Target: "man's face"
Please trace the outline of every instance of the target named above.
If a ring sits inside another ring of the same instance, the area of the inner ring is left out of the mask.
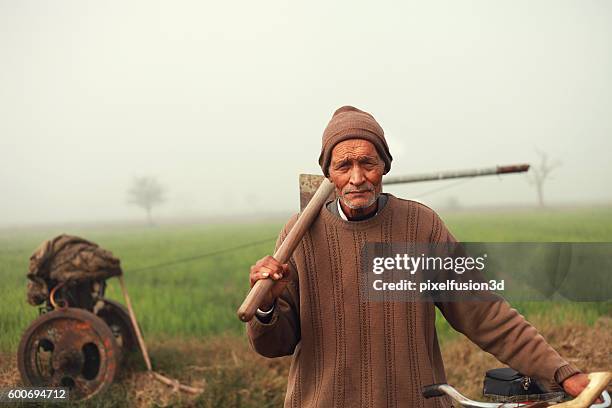
[[[334,183],[337,194],[344,205],[352,210],[362,210],[372,206],[376,201],[381,192],[384,163],[380,158],[375,147],[371,142],[361,139],[351,139],[340,142],[333,147],[329,170],[329,179]]]

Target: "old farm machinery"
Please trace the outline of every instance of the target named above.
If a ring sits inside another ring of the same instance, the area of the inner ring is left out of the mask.
[[[69,388],[71,399],[86,399],[104,390],[111,384],[127,354],[138,349],[137,336],[126,308],[118,302],[105,298],[106,279],[122,274],[119,260],[96,244],[81,238],[67,235],[61,235],[43,243],[30,258],[28,292],[28,303],[39,307],[40,316],[30,324],[22,336],[18,351],[18,368],[23,381],[27,386],[45,387],[52,386]]]
[[[114,379],[127,354],[140,349],[149,374],[155,379],[173,388],[193,394],[200,394],[204,389],[184,385],[153,370],[152,364],[126,289],[119,260],[110,252],[83,238],[67,235],[61,235],[50,240],[43,242],[30,258],[27,295],[29,304],[40,307],[40,315],[24,332],[18,350],[18,367],[24,385],[36,387],[65,387],[69,389],[70,398],[76,400],[87,399],[107,389]],[[117,276],[126,306],[105,297],[106,279]]]

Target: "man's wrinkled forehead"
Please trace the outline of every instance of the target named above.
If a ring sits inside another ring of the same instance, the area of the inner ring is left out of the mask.
[[[379,155],[374,144],[367,140],[363,139],[359,139],[350,139],[337,143],[332,150],[332,155],[331,159],[335,162],[347,159],[357,159],[366,157],[380,159]]]

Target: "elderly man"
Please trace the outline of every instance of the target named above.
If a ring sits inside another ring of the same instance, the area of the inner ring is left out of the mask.
[[[260,279],[272,279],[276,281],[266,300],[246,329],[252,348],[265,357],[293,355],[285,401],[285,407],[420,407],[451,406],[447,399],[424,400],[420,392],[424,385],[446,381],[434,323],[436,305],[451,325],[483,349],[524,374],[559,384],[571,395],[577,395],[588,383],[587,377],[560,357],[525,319],[504,301],[438,302],[370,302],[359,289],[360,250],[366,242],[396,242],[427,243],[456,242],[436,213],[425,205],[382,193],[382,178],[390,169],[392,158],[381,127],[370,114],[350,106],[343,106],[335,112],[324,132],[319,163],[325,176],[335,185],[338,198],[326,204],[287,264],[281,264],[267,255],[250,268],[250,285]],[[284,227],[277,242],[277,248],[297,219],[297,214]]]

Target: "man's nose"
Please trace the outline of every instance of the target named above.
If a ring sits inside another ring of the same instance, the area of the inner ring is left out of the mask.
[[[358,166],[353,166],[351,171],[350,182],[352,185],[359,186],[363,184],[366,181],[363,170]]]

